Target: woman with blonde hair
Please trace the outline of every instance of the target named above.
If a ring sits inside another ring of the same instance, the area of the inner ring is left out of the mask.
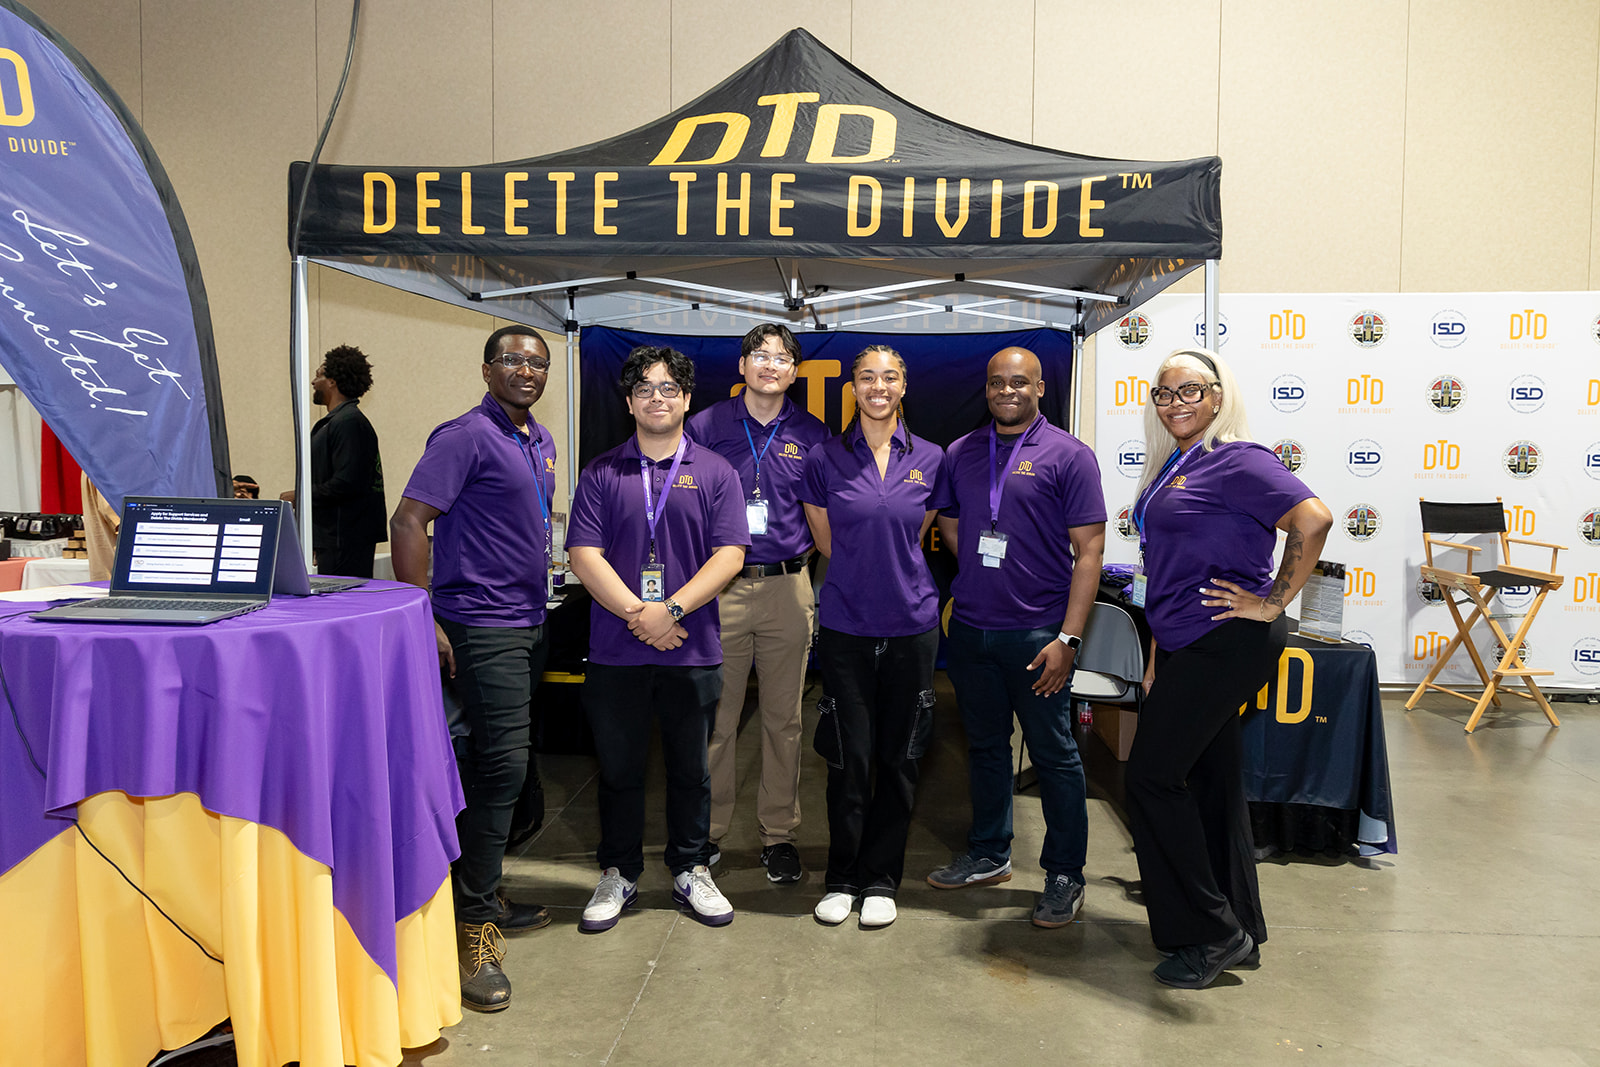
[[[1267,939],[1254,867],[1253,843],[1243,785],[1238,709],[1271,677],[1287,639],[1284,611],[1312,573],[1332,521],[1330,510],[1268,449],[1250,441],[1242,396],[1232,372],[1215,352],[1184,348],[1166,357],[1157,369],[1145,408],[1146,460],[1132,516],[1139,530],[1141,563],[1135,579],[1135,601],[1142,601],[1153,635],[1145,679],[1147,695],[1126,772],[1127,802],[1153,940],[1166,957],[1153,971],[1160,982],[1182,988],[1205,988],[1227,969],[1259,960],[1258,945]],[[1275,577],[1272,565],[1278,529],[1287,534]]]

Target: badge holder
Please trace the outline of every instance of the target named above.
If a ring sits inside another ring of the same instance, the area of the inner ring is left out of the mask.
[[[641,600],[647,602],[661,602],[665,600],[664,566],[657,564],[645,565],[641,570],[639,586],[639,595]]]
[[[768,505],[766,500],[762,498],[748,498],[746,502],[746,510],[748,529],[749,534],[753,536],[766,535],[768,531]]]
[[[996,530],[980,534],[978,540],[978,550],[983,566],[991,568],[999,568],[1006,555],[1009,536]]]

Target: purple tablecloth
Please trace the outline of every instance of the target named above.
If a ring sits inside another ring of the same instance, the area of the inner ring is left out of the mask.
[[[435,895],[458,851],[453,817],[464,805],[441,704],[433,623],[425,594],[406,584],[377,581],[344,593],[300,599],[280,598],[261,611],[199,627],[43,622],[15,613],[38,608],[8,603],[0,614],[0,669],[23,736],[4,709],[0,724],[0,874],[64,830],[78,801],[109,789],[147,798],[193,791],[208,810],[278,829],[304,854],[332,868],[333,901],[377,964],[395,980],[395,923]],[[25,744],[46,772],[42,780],[27,756]]]

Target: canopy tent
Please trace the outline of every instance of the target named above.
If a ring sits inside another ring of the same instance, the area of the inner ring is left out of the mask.
[[[1109,324],[1197,267],[1220,256],[1220,159],[1161,162],[1102,159],[1032,146],[948,122],[898,97],[799,28],[711,90],[656,122],[588,146],[528,159],[467,167],[315,166],[298,235],[296,307],[303,309],[306,260],[436,299],[568,335],[568,383],[575,381],[576,333],[595,323],[677,333],[740,333],[754,321],[779,321],[801,331],[856,329],[894,322],[911,332],[1013,330],[1034,327],[1072,329],[1079,337]],[[309,165],[290,167],[291,219]],[[308,371],[301,329],[300,372]]]

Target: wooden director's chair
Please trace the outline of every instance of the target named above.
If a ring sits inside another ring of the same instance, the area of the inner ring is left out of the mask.
[[[1464,503],[1420,502],[1425,558],[1420,570],[1423,580],[1437,583],[1458,630],[1404,706],[1409,712],[1430,688],[1476,704],[1464,730],[1472,733],[1490,703],[1501,707],[1498,691],[1504,678],[1521,679],[1529,692],[1509,688],[1505,691],[1536,702],[1554,727],[1561,724],[1533,679],[1538,675],[1552,675],[1554,671],[1529,669],[1518,655],[1523,641],[1547,595],[1561,586],[1564,578],[1555,572],[1557,555],[1565,546],[1509,537],[1502,502]],[[1489,601],[1501,588],[1533,586],[1538,590],[1514,636],[1509,638],[1491,611]],[[1465,645],[1485,689],[1476,697],[1433,682],[1458,647]],[[1500,542],[1500,567],[1476,572],[1472,569],[1473,555],[1481,546],[1456,543],[1435,535],[1497,534]],[[1486,668],[1469,635],[1479,618],[1485,620],[1505,652],[1492,671]],[[1548,572],[1513,566],[1509,563],[1511,542],[1552,550]],[[1435,564],[1434,548],[1466,552],[1465,567],[1457,572]],[[1460,609],[1470,602],[1473,610],[1464,620]]]

